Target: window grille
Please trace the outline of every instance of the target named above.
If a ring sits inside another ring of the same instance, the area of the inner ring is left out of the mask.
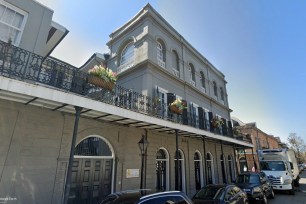
[[[75,147],[74,155],[83,156],[112,156],[112,153],[107,143],[101,139],[97,137],[90,137],[85,139]]]

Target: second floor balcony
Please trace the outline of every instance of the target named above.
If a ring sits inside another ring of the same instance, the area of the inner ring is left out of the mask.
[[[54,89],[79,95],[97,101],[126,109],[153,117],[192,127],[210,132],[220,135],[232,137],[232,129],[230,123],[225,123],[219,127],[213,127],[211,120],[211,118],[207,119],[202,116],[197,115],[188,111],[186,108],[181,115],[171,113],[168,108],[168,104],[161,103],[159,100],[157,103],[153,97],[147,96],[117,85],[111,90],[100,88],[88,82],[88,74],[80,71],[78,68],[50,57],[45,58],[14,46],[0,41],[0,76],[35,84],[40,84]]]

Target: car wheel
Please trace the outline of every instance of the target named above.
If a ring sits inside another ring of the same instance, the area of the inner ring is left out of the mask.
[[[275,194],[273,188],[271,191],[271,195],[270,193],[269,198],[274,199],[275,198]]]
[[[265,204],[269,203],[268,202],[268,200],[265,194],[263,197],[262,203]]]

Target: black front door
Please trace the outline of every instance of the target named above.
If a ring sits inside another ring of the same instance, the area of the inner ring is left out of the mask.
[[[156,175],[157,180],[156,185],[157,183],[156,189],[159,191],[165,191],[166,189],[166,161],[157,161],[156,164]]]
[[[111,179],[112,171],[112,159],[104,159],[82,158],[75,158],[73,163],[72,174],[72,179],[70,192],[69,203],[78,204],[90,204],[99,203],[99,201],[107,195],[111,193],[111,187],[112,177]]]
[[[213,183],[212,172],[212,166],[210,165],[212,165],[211,161],[207,161],[207,168],[208,180],[208,184],[212,184]]]
[[[201,188],[201,178],[200,167],[201,169],[200,165],[200,161],[196,161],[194,162],[195,166],[195,178],[196,190],[200,190]]]

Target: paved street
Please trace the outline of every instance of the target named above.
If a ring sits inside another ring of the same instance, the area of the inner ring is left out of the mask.
[[[279,191],[277,192],[276,193],[275,199],[271,199],[269,200],[269,204],[288,204],[286,203],[295,204],[299,204],[304,203],[306,204],[306,170],[304,170],[300,176],[301,177],[300,182],[300,186],[295,195],[289,195],[288,193]]]

